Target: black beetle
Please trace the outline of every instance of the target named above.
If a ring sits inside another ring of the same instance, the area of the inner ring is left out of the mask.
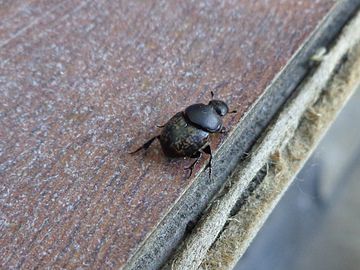
[[[227,105],[224,101],[212,99],[214,95],[211,91],[212,100],[206,105],[201,103],[191,105],[183,111],[176,114],[164,125],[158,127],[163,128],[161,134],[152,138],[136,150],[130,153],[131,154],[135,153],[143,149],[147,150],[155,139],[159,140],[163,151],[165,155],[172,158],[179,157],[184,157],[197,158],[190,166],[185,169],[190,169],[190,177],[193,169],[203,153],[210,155],[210,157],[205,169],[209,167],[209,174],[211,177],[211,166],[212,154],[209,142],[209,133],[224,133],[227,131],[223,126],[221,117],[225,116],[228,113],[236,113],[236,111],[229,112],[229,109]]]

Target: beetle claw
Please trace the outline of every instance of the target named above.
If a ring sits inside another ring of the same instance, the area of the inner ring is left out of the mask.
[[[222,127],[222,128],[219,133],[223,134],[227,134],[228,132],[227,128],[226,127]]]
[[[190,172],[188,176],[187,175],[187,179],[191,177],[193,170],[193,168],[187,167],[183,169],[185,170],[184,171],[190,170]]]

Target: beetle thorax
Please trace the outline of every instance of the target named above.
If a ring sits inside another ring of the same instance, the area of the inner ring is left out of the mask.
[[[214,133],[220,131],[222,127],[222,120],[219,114],[215,111],[214,107],[210,105],[200,104],[195,104],[186,108],[184,112],[186,118],[189,122],[189,124],[191,124],[199,128],[208,132]]]

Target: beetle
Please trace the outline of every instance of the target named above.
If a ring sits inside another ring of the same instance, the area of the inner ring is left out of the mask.
[[[229,113],[236,113],[236,110],[229,112],[229,106],[223,101],[214,99],[214,94],[211,90],[211,101],[207,104],[199,103],[188,106],[185,110],[177,113],[164,125],[157,127],[162,128],[160,135],[154,136],[140,147],[129,154],[136,153],[143,149],[147,150],[153,142],[154,140],[159,139],[163,153],[170,158],[177,158],[184,157],[195,158],[195,160],[190,166],[185,168],[186,169],[190,170],[189,178],[191,176],[194,167],[200,159],[203,153],[208,154],[210,157],[205,169],[209,168],[209,175],[211,178],[211,169],[212,153],[209,141],[209,135],[212,133],[226,133],[226,129],[223,125],[222,121],[222,117]]]

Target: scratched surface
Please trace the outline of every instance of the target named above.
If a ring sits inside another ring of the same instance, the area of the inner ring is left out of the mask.
[[[0,201],[0,264],[3,269],[13,268],[56,267],[70,269],[78,267],[104,267],[115,268],[122,267],[194,179],[187,179],[183,167],[189,165],[190,160],[170,161],[162,156],[159,144],[155,142],[146,155],[131,156],[126,154],[157,132],[156,124],[163,124],[176,112],[195,102],[207,102],[210,97],[209,89],[214,89],[217,97],[225,100],[240,113],[226,117],[226,126],[234,126],[334,5],[334,1],[294,0],[242,1],[104,1],[13,0],[0,2]],[[211,143],[214,150],[226,137],[222,135],[214,138]]]

